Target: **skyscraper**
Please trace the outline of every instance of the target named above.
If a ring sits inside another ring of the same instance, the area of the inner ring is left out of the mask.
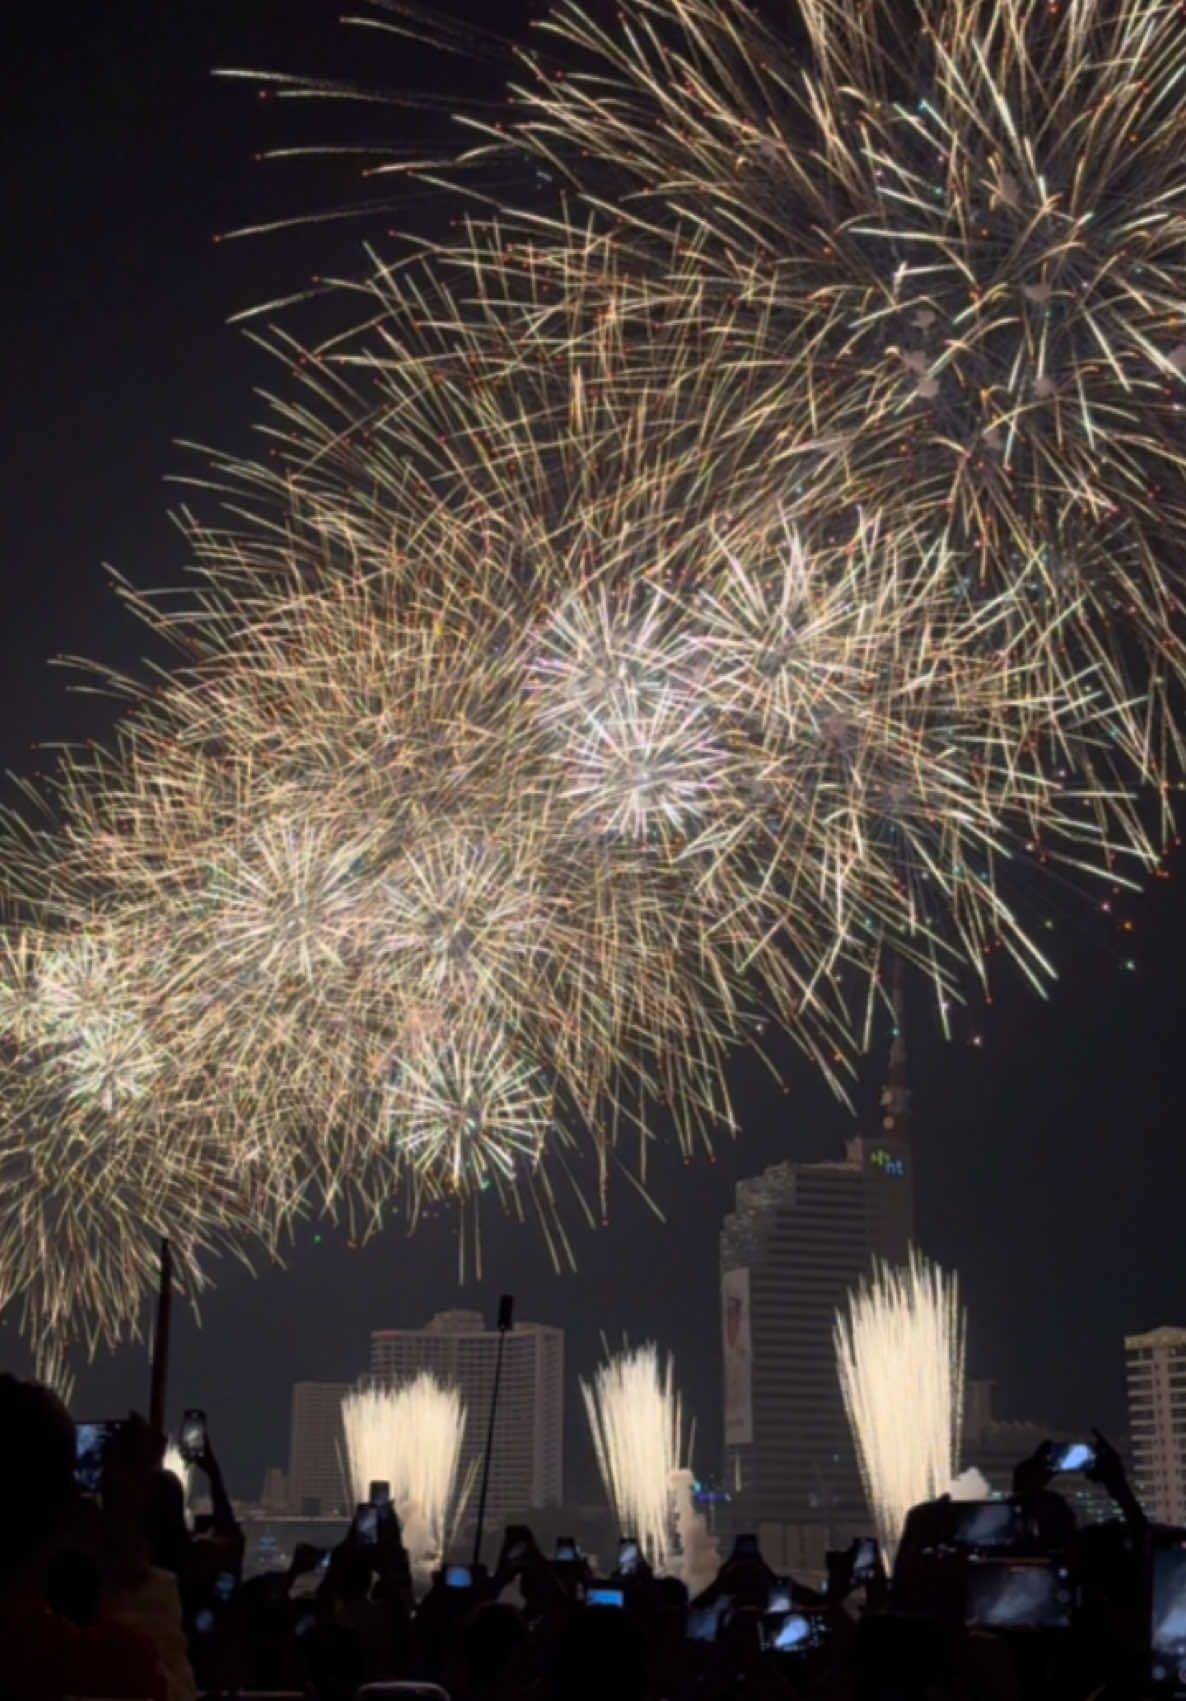
[[[527,1322],[518,1324],[507,1334],[487,1505],[487,1527],[492,1530],[526,1508],[560,1505],[563,1495],[563,1413],[564,1341],[562,1329]],[[421,1330],[379,1330],[371,1334],[370,1372],[374,1379],[403,1381],[426,1369],[459,1388],[468,1413],[461,1458],[461,1472],[480,1464],[484,1448],[499,1336],[485,1327],[480,1313],[455,1309],[438,1314]]]
[[[293,1386],[287,1490],[290,1509],[295,1515],[324,1516],[353,1512],[353,1503],[348,1493],[342,1463],[346,1453],[340,1405],[351,1384],[302,1381]]]
[[[1129,1422],[1136,1492],[1148,1515],[1159,1522],[1186,1524],[1186,1329],[1163,1326],[1147,1333],[1128,1336],[1125,1341]]]
[[[776,1539],[775,1527],[811,1526],[811,1546],[820,1553],[844,1526],[865,1522],[864,1498],[837,1375],[833,1342],[834,1317],[851,1287],[870,1270],[872,1254],[896,1263],[904,1261],[914,1228],[910,1105],[900,986],[895,987],[896,1019],[878,1137],[848,1140],[843,1161],[810,1163],[783,1162],[737,1185],[735,1210],[726,1217],[720,1239],[727,1485],[734,1495],[734,1524],[746,1528],[771,1527],[765,1541],[784,1540],[783,1563],[802,1563],[802,1543],[789,1527]]]

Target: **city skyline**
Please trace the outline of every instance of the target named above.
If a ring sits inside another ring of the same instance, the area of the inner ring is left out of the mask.
[[[367,1379],[376,1384],[403,1384],[425,1370],[459,1392],[466,1409],[466,1425],[459,1466],[460,1477],[481,1472],[496,1374],[499,1382],[487,1501],[487,1525],[491,1528],[528,1506],[542,1508],[561,1505],[564,1497],[563,1439],[565,1370],[563,1329],[525,1319],[515,1322],[502,1342],[493,1321],[475,1310],[457,1307],[436,1313],[418,1328],[372,1330]],[[466,1509],[466,1519],[476,1516],[476,1499]]]
[[[175,582],[185,555],[166,518],[165,474],[192,469],[173,438],[245,446],[255,414],[248,389],[267,369],[224,323],[233,312],[286,289],[330,258],[348,270],[363,227],[215,245],[211,237],[266,214],[304,211],[358,189],[339,164],[255,167],[252,154],[293,139],[292,116],[208,76],[212,64],[280,62],[375,70],[329,6],[268,0],[250,11],[218,0],[195,18],[126,2],[80,24],[79,52],[66,64],[51,17],[24,12],[12,62],[25,74],[13,117],[26,146],[12,175],[11,386],[23,401],[6,437],[4,538],[11,582],[0,652],[0,762],[24,776],[50,763],[31,743],[107,735],[111,705],[68,693],[45,657],[79,651],[134,669],[144,647],[142,632],[118,613],[100,566],[106,560],[141,586]],[[919,1239],[930,1255],[959,1272],[970,1310],[970,1370],[995,1379],[1004,1412],[1043,1415],[1070,1432],[1125,1422],[1124,1337],[1186,1317],[1186,1281],[1176,1268],[1176,1203],[1186,1187],[1186,1154],[1177,1128],[1180,966],[1186,946],[1180,855],[1172,879],[1106,913],[1071,897],[1051,901],[1049,943],[1061,976],[1047,1004],[1002,976],[990,1008],[955,1012],[956,1040],[943,1045],[924,993],[912,987]],[[784,1160],[838,1159],[846,1138],[877,1128],[886,1031],[880,1030],[858,1087],[855,1123],[786,1049],[787,1096],[745,1062],[730,1076],[743,1131],[711,1161],[655,1151],[649,1185],[668,1222],[660,1225],[624,1181],[612,1190],[608,1228],[574,1231],[577,1273],[556,1275],[530,1230],[488,1213],[484,1279],[457,1290],[454,1225],[442,1216],[405,1241],[399,1224],[359,1251],[331,1224],[302,1225],[286,1271],[266,1267],[257,1279],[224,1260],[202,1302],[203,1330],[178,1302],[170,1409],[204,1405],[237,1490],[258,1484],[267,1465],[282,1463],[292,1382],[346,1372],[373,1327],[421,1322],[432,1310],[475,1303],[490,1320],[499,1291],[514,1291],[524,1312],[562,1322],[569,1336],[569,1381],[598,1361],[598,1333],[655,1339],[676,1352],[705,1470],[719,1451],[716,1233],[738,1181]],[[146,1403],[147,1367],[142,1346],[78,1368],[77,1411],[98,1417]],[[410,50],[391,80],[440,80],[440,61]],[[570,1413],[566,1441],[577,1473],[595,1481],[586,1442]],[[3,1363],[28,1368],[8,1320]]]

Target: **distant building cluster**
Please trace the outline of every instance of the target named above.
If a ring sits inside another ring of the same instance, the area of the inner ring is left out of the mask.
[[[480,1461],[484,1450],[499,1336],[476,1311],[454,1310],[436,1314],[423,1329],[378,1330],[372,1333],[369,1368],[357,1384],[302,1381],[294,1385],[286,1491],[288,1514],[301,1517],[348,1517],[354,1510],[346,1463],[341,1411],[343,1397],[356,1385],[405,1382],[425,1370],[459,1389],[468,1414],[460,1471]],[[487,1512],[489,1528],[529,1509],[558,1506],[563,1500],[564,1338],[560,1329],[524,1321],[507,1335],[492,1456]]]
[[[869,1273],[872,1257],[903,1264],[915,1233],[910,1096],[900,994],[878,1133],[849,1140],[842,1161],[779,1164],[739,1183],[719,1241],[724,1449],[721,1470],[700,1499],[720,1540],[753,1530],[774,1570],[803,1574],[822,1573],[826,1548],[842,1546],[871,1525],[836,1371],[833,1323],[851,1288]],[[507,1335],[487,1509],[488,1528],[535,1509],[541,1530],[563,1515],[564,1331],[522,1322]],[[1186,1523],[1186,1329],[1163,1328],[1125,1339],[1135,1489],[1152,1517]],[[422,1329],[376,1329],[362,1383],[401,1383],[426,1370],[459,1388],[468,1415],[460,1470],[481,1464],[499,1337],[475,1310],[437,1313]],[[288,1471],[269,1473],[264,1510],[294,1518],[346,1518],[352,1513],[340,1405],[351,1384],[304,1381],[294,1386]],[[1037,1423],[1005,1420],[994,1414],[992,1382],[969,1380],[965,1386],[961,1462],[981,1472],[992,1495],[1010,1493],[1014,1467],[1041,1443],[1081,1439]],[[1056,1482],[1082,1523],[1111,1515],[1113,1508],[1099,1486],[1077,1473]]]

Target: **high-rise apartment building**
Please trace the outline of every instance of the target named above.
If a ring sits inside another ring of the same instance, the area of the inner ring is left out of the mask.
[[[289,1463],[287,1481],[289,1509],[298,1516],[330,1516],[353,1512],[353,1504],[348,1491],[343,1466],[345,1443],[341,1412],[342,1399],[350,1390],[350,1384],[301,1381],[294,1385],[292,1398]]]
[[[563,1434],[564,1336],[560,1328],[525,1322],[516,1324],[506,1337],[486,1514],[487,1528],[493,1530],[527,1508],[560,1505],[563,1497]],[[401,1382],[426,1369],[459,1388],[468,1415],[460,1469],[481,1468],[499,1339],[498,1331],[487,1329],[479,1312],[456,1310],[436,1314],[423,1330],[375,1330],[371,1336],[370,1372],[373,1379]]]
[[[1161,1327],[1149,1332],[1125,1337],[1126,1369],[1130,1436],[1136,1492],[1148,1515],[1157,1521],[1180,1525],[1186,1523],[1186,1328]]]
[[[865,1518],[864,1497],[837,1373],[833,1337],[834,1320],[850,1289],[870,1271],[872,1254],[896,1263],[904,1261],[913,1233],[913,1182],[905,1053],[900,1000],[887,1084],[882,1094],[882,1129],[877,1138],[849,1140],[843,1161],[810,1163],[783,1162],[737,1185],[735,1209],[725,1220],[720,1239],[727,1484],[734,1497],[733,1523],[744,1528],[788,1527],[784,1544],[797,1542],[789,1526],[811,1527],[815,1546]]]

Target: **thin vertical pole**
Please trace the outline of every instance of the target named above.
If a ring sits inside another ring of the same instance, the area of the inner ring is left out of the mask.
[[[499,1336],[479,1497],[472,1565],[477,1568],[480,1562],[498,1400],[506,1335],[512,1325],[513,1296],[503,1295],[500,1299],[498,1322]]]
[[[169,1239],[163,1238],[161,1242],[160,1269],[156,1323],[151,1363],[149,1413],[149,1423],[154,1433],[165,1435],[165,1416],[169,1353],[171,1310],[172,1257]]]

